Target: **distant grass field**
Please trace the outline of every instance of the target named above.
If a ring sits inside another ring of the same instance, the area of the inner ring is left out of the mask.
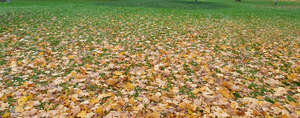
[[[300,1],[280,1],[279,5],[275,6],[272,0],[245,0],[240,3],[235,2],[231,0],[208,0],[210,1],[200,0],[196,5],[193,0],[86,0],[88,1],[77,0],[73,1],[69,0],[55,0],[51,1],[45,0],[17,0],[10,3],[0,3],[0,9],[1,27],[0,31],[3,31],[12,24],[21,24],[26,21],[30,20],[36,22],[36,21],[41,22],[47,20],[52,17],[63,18],[70,18],[63,21],[66,23],[72,22],[83,17],[92,17],[97,19],[99,22],[92,22],[107,25],[109,24],[102,22],[115,18],[115,20],[125,20],[137,16],[144,16],[150,19],[155,18],[157,22],[163,23],[166,21],[170,23],[184,23],[190,20],[203,19],[211,19],[234,20],[241,23],[250,23],[263,26],[265,24],[283,28],[286,27],[299,27],[299,23],[298,21],[300,17],[299,10],[300,12]],[[144,22],[143,20],[139,20],[139,22]]]
[[[12,0],[12,3],[0,3],[0,117],[66,117],[70,116],[85,117],[117,116],[134,117],[228,117],[232,116],[249,117],[299,117],[300,83],[300,0],[280,1],[276,7],[272,0],[244,0],[240,3],[230,0],[198,0],[198,4],[191,0]]]

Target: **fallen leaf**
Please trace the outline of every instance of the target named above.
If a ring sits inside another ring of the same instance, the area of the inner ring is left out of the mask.
[[[155,102],[159,102],[160,101],[160,97],[159,97],[155,95],[154,95],[150,97],[150,100]]]
[[[6,118],[10,117],[10,113],[8,112],[4,112],[6,113],[2,113],[4,114],[0,117],[2,118]]]
[[[192,93],[194,94],[198,94],[198,93],[203,91],[203,88],[197,88],[193,90]]]
[[[1,103],[0,110],[1,111],[3,111],[9,107],[9,104],[7,103]]]
[[[134,85],[129,82],[127,82],[125,86],[125,88],[129,91],[133,90],[134,89]]]
[[[86,118],[87,113],[85,112],[87,111],[82,111],[76,116],[82,118]]]
[[[94,105],[95,104],[99,102],[99,99],[97,98],[94,98],[90,99],[90,104]]]
[[[19,106],[20,105],[24,105],[30,97],[28,96],[25,96],[21,97],[17,100]]]
[[[146,118],[160,118],[160,114],[157,112],[151,112],[153,113],[148,113],[146,116]]]
[[[221,88],[217,91],[224,96],[226,98],[231,98],[232,96],[229,91],[225,88]]]
[[[102,108],[104,107],[98,107],[96,110],[96,112],[100,117],[103,116],[104,109]]]
[[[16,105],[15,111],[18,112],[23,112],[24,111],[23,106],[18,105],[17,107]]]

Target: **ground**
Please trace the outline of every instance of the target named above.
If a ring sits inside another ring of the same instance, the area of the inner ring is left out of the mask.
[[[9,3],[0,3],[0,117],[109,117],[113,116],[134,117],[275,117],[300,117],[300,15],[300,0],[288,0],[280,1],[276,7],[271,0],[242,0],[241,4],[232,0],[199,0],[198,4],[191,0],[67,0],[16,0]]]

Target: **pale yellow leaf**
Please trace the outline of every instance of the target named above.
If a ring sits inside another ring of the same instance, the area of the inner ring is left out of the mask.
[[[85,112],[87,111],[82,111],[76,116],[82,118],[86,118],[87,113]]]
[[[16,105],[15,112],[23,112],[24,111],[23,106],[18,105],[17,107]]]

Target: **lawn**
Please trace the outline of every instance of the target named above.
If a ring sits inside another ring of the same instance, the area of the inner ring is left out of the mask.
[[[230,0],[198,0],[198,4],[191,0],[12,0],[11,3],[0,2],[0,117],[79,117],[83,118],[96,117],[146,117],[150,118],[167,117],[279,117],[287,118],[300,117],[300,0],[281,0],[277,6],[270,0],[244,0],[240,3]]]

